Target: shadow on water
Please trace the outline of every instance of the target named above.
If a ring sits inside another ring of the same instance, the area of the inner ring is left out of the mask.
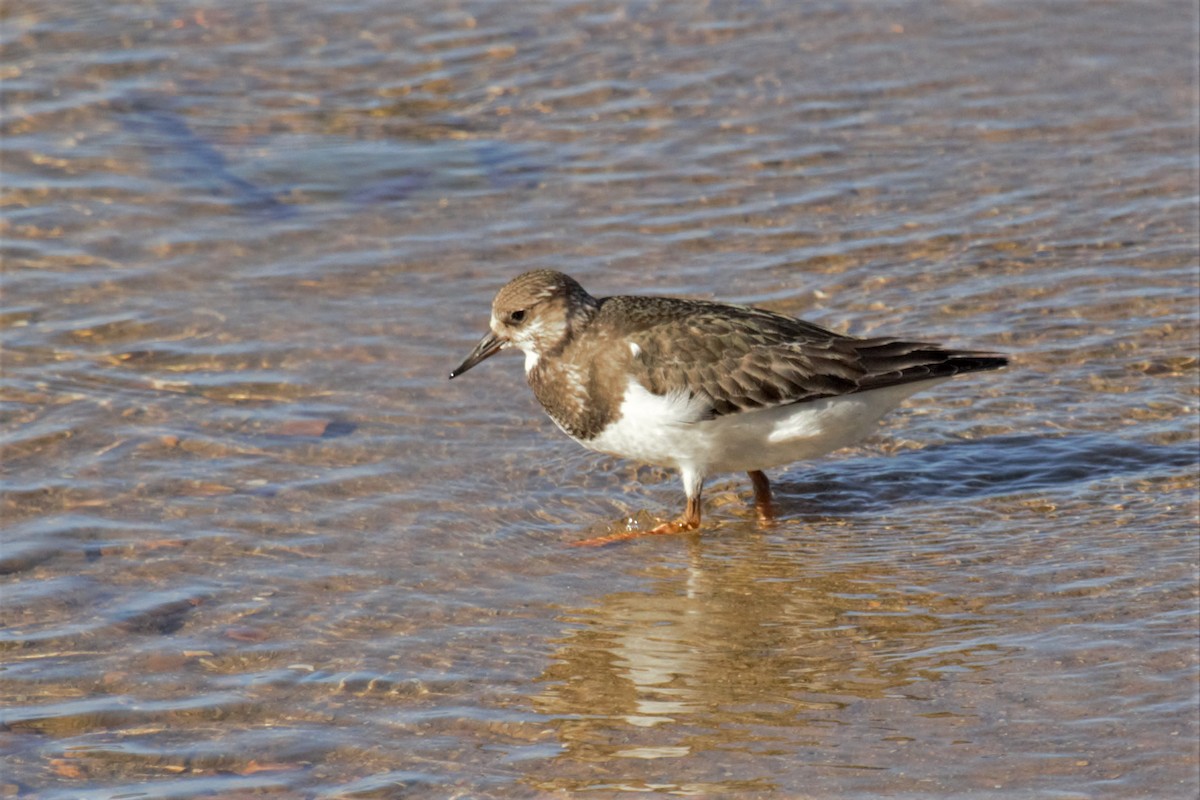
[[[212,143],[197,133],[180,113],[171,108],[169,97],[136,93],[113,103],[112,108],[125,131],[133,136],[139,147],[152,159],[156,174],[164,180],[181,184],[186,188],[229,199],[240,210],[262,214],[272,219],[285,219],[296,215],[296,208],[277,199],[274,193],[239,176],[232,171],[226,158]]]
[[[355,207],[404,202],[421,193],[459,191],[473,187],[490,192],[534,189],[542,179],[542,167],[527,150],[502,141],[476,138],[401,138],[379,142],[344,141],[344,137],[320,135],[310,138],[304,146],[305,160],[297,162],[286,152],[265,154],[266,171],[289,175],[289,191],[305,185],[310,195],[314,184],[334,189]],[[293,218],[300,206],[278,199],[283,190],[264,186],[241,177],[214,143],[196,131],[167,94],[133,93],[110,104],[121,126],[142,154],[149,158],[154,177],[188,191],[228,200],[236,210],[276,220]],[[354,177],[365,169],[368,164],[370,179],[360,181]]]
[[[808,501],[820,500],[821,516],[879,512],[900,503],[967,499],[1068,488],[1108,478],[1140,476],[1196,467],[1200,458],[1194,444],[1158,445],[1097,435],[1048,437],[1033,435],[1012,435],[950,443],[883,457],[850,460],[805,472],[803,480],[777,480],[780,510],[804,513]]]
[[[498,193],[536,189],[542,179],[543,167],[528,150],[498,140],[448,138],[444,139],[393,142],[387,158],[372,171],[379,176],[346,193],[346,201],[357,206],[369,206],[406,201],[421,193],[468,193],[474,191]]]

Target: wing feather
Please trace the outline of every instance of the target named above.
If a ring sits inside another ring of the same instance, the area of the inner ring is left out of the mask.
[[[606,317],[620,321],[620,328],[611,331],[636,344],[641,353],[630,364],[638,381],[657,396],[680,391],[708,401],[715,416],[795,403],[1004,366],[1006,359],[988,353],[950,350],[933,344],[886,338],[859,338],[840,334],[804,321],[760,309],[696,301],[646,297],[616,297],[603,299],[597,323],[603,325]]]

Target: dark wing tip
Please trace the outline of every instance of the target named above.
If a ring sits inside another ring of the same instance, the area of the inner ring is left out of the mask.
[[[859,391],[868,389],[1004,368],[1010,360],[1002,354],[983,351],[953,350],[927,343],[880,339],[860,342],[857,353],[863,370]]]
[[[999,369],[1005,367],[1010,363],[1008,357],[996,353],[965,351],[949,351],[945,365],[954,368],[956,374]]]

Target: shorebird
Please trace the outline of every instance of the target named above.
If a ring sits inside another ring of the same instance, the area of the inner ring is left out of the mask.
[[[834,332],[809,322],[759,308],[707,301],[653,296],[594,297],[570,276],[549,269],[521,273],[500,290],[493,301],[489,329],[462,363],[449,374],[453,379],[501,350],[514,347],[524,352],[526,378],[541,406],[562,431],[587,448],[620,457],[679,470],[687,498],[684,514],[645,532],[621,533],[584,542],[595,545],[641,535],[686,532],[700,527],[702,482],[713,473],[744,471],[750,476],[758,518],[769,521],[774,515],[770,483],[763,470],[817,457],[852,444],[870,434],[878,420],[908,397],[957,375],[1003,367],[1008,359],[995,353],[950,349],[931,343],[884,337],[860,338]]]

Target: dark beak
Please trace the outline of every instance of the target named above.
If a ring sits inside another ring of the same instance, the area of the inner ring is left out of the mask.
[[[452,379],[460,375],[496,353],[504,347],[505,343],[489,330],[477,344],[464,361],[450,373],[449,378]]]

